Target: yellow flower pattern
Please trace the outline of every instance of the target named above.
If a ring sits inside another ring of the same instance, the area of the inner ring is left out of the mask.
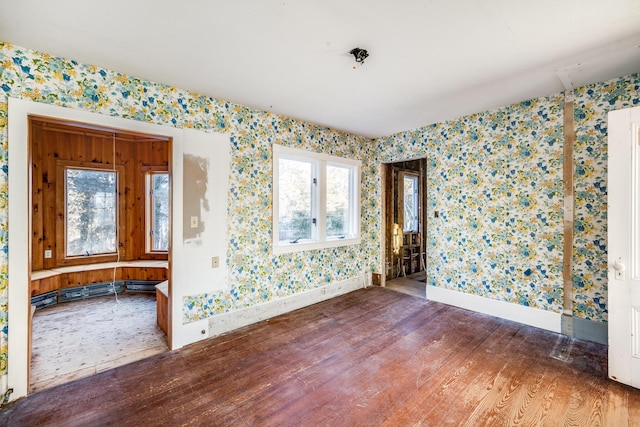
[[[230,133],[232,152],[228,215],[228,248],[229,290],[183,298],[183,322],[188,322],[283,297],[380,269],[381,205],[380,163],[426,156],[428,163],[428,284],[560,313],[562,304],[563,193],[562,188],[563,96],[559,94],[468,116],[373,140],[242,106],[78,62],[0,43],[0,246],[0,373],[6,372],[8,255],[7,192],[7,97],[17,97],[146,122]],[[272,144],[276,143],[362,160],[361,245],[274,256],[271,250],[272,214]],[[606,323],[606,112],[639,104],[640,76],[636,75],[575,89],[576,234],[574,248],[574,315]]]

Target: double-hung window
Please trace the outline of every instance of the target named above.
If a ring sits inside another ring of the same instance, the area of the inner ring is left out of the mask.
[[[359,230],[360,196],[360,161],[286,147],[273,144],[274,193],[273,206],[273,250],[275,254],[356,244],[360,242]]]

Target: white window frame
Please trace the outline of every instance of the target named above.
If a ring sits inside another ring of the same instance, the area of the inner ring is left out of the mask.
[[[272,246],[274,254],[279,254],[359,244],[361,242],[360,233],[360,179],[361,161],[339,157],[322,153],[316,153],[305,150],[273,144],[273,241]],[[315,228],[312,232],[312,239],[295,243],[279,240],[279,165],[280,159],[286,159],[299,160],[312,163],[317,184],[312,192],[312,205],[313,215],[316,219]],[[337,166],[349,168],[351,172],[349,192],[349,232],[343,237],[327,238],[326,233],[326,174],[327,164]]]

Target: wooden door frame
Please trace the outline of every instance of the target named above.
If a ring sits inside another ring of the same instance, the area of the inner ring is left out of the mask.
[[[386,250],[387,242],[387,228],[386,223],[387,219],[386,208],[387,207],[386,202],[387,196],[386,181],[388,170],[388,163],[381,163],[380,179],[381,185],[381,225],[380,264],[380,286],[385,287],[386,285],[386,258],[387,248]]]
[[[419,226],[419,230],[422,240],[422,246],[424,257],[425,275],[427,271],[427,236],[428,228],[427,205],[427,157],[425,157],[389,162],[385,162],[381,163],[380,177],[381,189],[381,217],[380,272],[380,285],[384,287],[386,284],[388,253],[389,234],[391,231],[388,226],[389,214],[387,205],[390,196],[393,200],[393,193],[388,195],[388,189],[387,181],[393,177],[393,165],[400,163],[414,161],[418,161],[422,163],[421,172],[411,171],[419,176],[419,195],[420,199]]]

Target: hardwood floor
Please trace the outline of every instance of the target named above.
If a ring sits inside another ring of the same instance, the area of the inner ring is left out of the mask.
[[[234,425],[328,425],[378,425],[489,426],[512,425],[623,426],[640,424],[640,392],[606,379],[606,346],[578,340],[564,341],[562,336],[531,327],[448,306],[377,287],[369,287],[215,338],[39,392],[6,406],[0,413],[0,425]]]

